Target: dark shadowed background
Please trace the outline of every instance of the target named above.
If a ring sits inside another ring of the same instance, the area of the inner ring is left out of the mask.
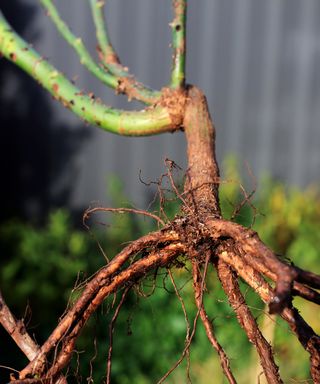
[[[189,0],[187,76],[188,82],[200,86],[206,94],[217,129],[218,156],[221,161],[229,152],[237,155],[244,173],[246,161],[257,178],[267,172],[291,185],[305,185],[319,182],[320,148],[320,2],[316,0]],[[168,157],[185,167],[185,142],[182,134],[166,134],[158,137],[142,138],[123,138],[85,125],[56,102],[31,79],[4,59],[0,60],[0,108],[3,215],[7,217],[17,214],[29,217],[42,218],[52,207],[65,206],[79,212],[94,200],[107,205],[108,175],[117,174],[125,181],[125,193],[138,206],[145,205],[150,198],[150,191],[139,180],[139,171],[145,180],[156,179],[164,170],[163,160]],[[168,84],[171,54],[169,46],[170,40],[171,0],[109,0],[106,7],[110,36],[122,61],[141,80],[153,87],[160,88]],[[76,77],[79,87],[93,92],[115,107],[127,107],[126,101],[101,85],[79,64],[77,57],[60,36],[36,0],[12,1],[1,1],[1,9],[12,24],[37,50],[71,78]],[[81,36],[95,54],[96,41],[87,0],[56,0],[56,5],[75,33]],[[139,108],[138,104],[130,103],[129,108]]]

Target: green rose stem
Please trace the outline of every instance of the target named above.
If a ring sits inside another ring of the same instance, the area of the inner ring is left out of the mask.
[[[66,23],[62,19],[57,9],[54,5],[51,0],[40,0],[48,15],[51,19],[62,36],[78,54],[80,61],[91,73],[105,84],[124,93],[127,93],[127,89],[119,89],[121,82],[121,77],[129,78],[133,85],[131,86],[137,89],[133,96],[133,94],[127,95],[131,98],[135,98],[150,105],[155,98],[159,98],[160,93],[152,90],[146,87],[142,84],[135,81],[132,77],[120,64],[116,64],[113,59],[113,64],[109,66],[105,66],[106,70],[96,64],[80,38],[74,35]],[[91,2],[91,8],[93,15],[99,38],[99,44],[102,42],[104,49],[107,45],[109,51],[113,49],[107,37],[106,30],[103,25],[104,23],[101,12],[101,3],[99,2]],[[111,57],[117,57],[114,53]]]
[[[90,0],[91,11],[96,30],[96,35],[98,43],[99,54],[102,65],[114,76],[117,78],[119,91],[127,94],[130,98],[134,98],[147,104],[152,104],[160,98],[161,94],[159,91],[153,90],[140,82],[137,81],[133,75],[128,72],[128,68],[122,65],[111,43],[106,25],[106,21],[104,15],[105,2],[100,0]],[[51,0],[42,0],[43,3],[51,2]]]
[[[108,36],[104,15],[104,8],[105,4],[104,1],[98,0],[90,0],[90,3],[92,15],[96,29],[96,35],[99,46],[105,58],[110,58],[105,60],[106,62],[111,61],[118,63],[119,61],[118,57],[114,51],[113,47]]]
[[[175,15],[173,21],[170,25],[172,29],[172,38],[173,58],[171,76],[171,88],[183,88],[185,84],[185,70],[186,36],[186,16],[187,0],[172,0]]]
[[[61,18],[56,8],[51,1],[47,0],[39,0],[45,8],[49,17],[51,18],[60,33],[63,37],[73,48],[79,56],[81,64],[82,64],[95,76],[105,84],[113,88],[117,88],[117,79],[112,75],[106,72],[101,68],[97,65],[84,45],[82,39],[74,35],[70,29],[66,24]]]
[[[122,135],[137,136],[149,135],[168,131],[172,131],[179,128],[179,121],[173,123],[173,119],[167,108],[161,107],[153,107],[140,111],[125,111],[112,108],[107,106],[96,100],[92,94],[86,95],[76,87],[60,72],[34,50],[18,35],[13,30],[0,11],[0,53],[5,57],[21,68],[35,79],[57,99],[77,115],[90,124],[96,125],[105,130]]]

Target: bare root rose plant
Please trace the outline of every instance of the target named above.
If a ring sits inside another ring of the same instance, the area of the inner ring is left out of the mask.
[[[269,306],[269,312],[280,316],[286,321],[304,349],[310,354],[310,372],[314,383],[320,383],[320,338],[301,316],[292,303],[294,296],[319,304],[320,276],[304,270],[280,258],[261,241],[257,233],[222,217],[218,195],[220,179],[215,153],[215,128],[209,113],[206,99],[199,88],[185,83],[186,27],[186,0],[173,0],[172,43],[173,55],[170,84],[158,92],[137,81],[121,63],[109,40],[104,17],[104,1],[89,0],[98,40],[97,61],[90,55],[81,39],[74,35],[62,18],[51,0],[40,0],[62,36],[78,54],[83,65],[102,82],[116,91],[145,104],[145,109],[138,111],[127,111],[110,108],[94,97],[81,91],[18,35],[0,12],[0,53],[35,79],[57,100],[87,122],[120,135],[138,136],[159,134],[163,132],[182,130],[186,137],[188,167],[186,173],[183,193],[179,192],[171,178],[172,187],[183,203],[180,214],[171,221],[159,218],[159,229],[133,241],[85,283],[80,295],[59,321],[46,341],[40,346],[29,336],[22,321],[16,320],[0,295],[0,322],[30,361],[11,383],[67,383],[65,373],[75,349],[75,344],[88,320],[108,296],[118,293],[121,299],[113,317],[114,322],[129,291],[149,274],[163,268],[172,276],[170,270],[177,260],[190,263],[193,281],[194,297],[197,308],[196,317],[204,327],[208,341],[219,356],[222,371],[229,383],[237,383],[227,355],[215,336],[215,328],[206,311],[203,301],[206,273],[210,264],[216,269],[220,282],[239,323],[258,353],[263,371],[268,383],[283,383],[275,361],[272,348],[261,332],[239,288],[239,279],[243,280]],[[107,367],[106,382],[110,383],[112,347],[106,357]],[[182,358],[188,354],[192,338],[189,334],[184,347]],[[85,212],[85,220],[95,209]],[[164,381],[170,371],[159,382]]]

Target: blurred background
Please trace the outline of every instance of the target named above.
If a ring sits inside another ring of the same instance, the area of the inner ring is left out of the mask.
[[[235,205],[241,200],[240,179],[250,189],[257,180],[257,204],[265,215],[263,222],[255,221],[263,238],[281,254],[287,255],[313,270],[318,269],[319,253],[315,245],[319,243],[320,202],[318,190],[320,170],[320,1],[314,0],[188,0],[187,81],[200,87],[206,94],[217,131],[217,151],[225,179],[238,181],[237,187],[231,183],[225,189],[225,201]],[[145,181],[155,180],[165,171],[164,160],[169,157],[182,167],[186,168],[184,136],[179,133],[146,138],[124,138],[85,125],[51,98],[37,83],[4,59],[0,59],[0,159],[2,167],[1,256],[0,285],[5,292],[14,292],[9,299],[20,317],[25,315],[28,302],[34,315],[27,315],[37,335],[46,335],[57,316],[51,313],[40,317],[36,310],[49,302],[56,312],[61,313],[70,294],[70,290],[79,270],[93,272],[104,262],[92,238],[78,229],[83,211],[94,202],[104,205],[124,205],[128,201],[136,207],[146,207],[153,198],[154,191],[139,181],[139,175]],[[138,79],[158,90],[169,83],[171,63],[170,38],[171,0],[108,0],[106,10],[110,37],[122,61]],[[127,100],[100,84],[82,67],[73,51],[60,36],[37,0],[2,1],[1,9],[13,27],[45,57],[84,90],[93,92],[113,107],[137,109],[141,105]],[[84,40],[94,56],[96,41],[88,0],[55,0],[57,7],[74,32]],[[127,219],[121,224],[115,218],[114,227],[101,241],[114,253],[121,242],[128,241],[153,227]],[[167,361],[158,367],[151,358],[158,352],[150,347],[140,362],[114,364],[118,373],[131,364],[137,371],[127,371],[140,383],[150,382],[140,373],[147,369],[156,377],[168,367]],[[199,371],[209,372],[209,357],[200,342],[198,355]],[[231,317],[227,304],[221,297],[215,300],[222,324]],[[301,366],[291,367],[286,377],[307,377],[307,356]],[[287,339],[276,348],[283,361],[301,349],[290,350]],[[249,226],[256,214],[247,206],[237,220]],[[232,352],[236,359],[248,347],[243,337],[239,335],[238,345]],[[170,343],[163,353],[180,350],[183,340],[179,342],[171,335],[175,348]],[[319,328],[319,314],[308,307],[307,312]],[[174,331],[183,333],[184,327],[173,315]],[[234,327],[222,337],[234,344]],[[226,203],[224,208],[227,215],[232,216],[232,207]],[[243,360],[238,366],[245,372],[247,362]],[[13,357],[17,349],[7,341]],[[157,302],[151,306],[153,312],[162,306]],[[253,305],[262,313],[263,308],[253,301]],[[118,383],[131,382],[123,376]],[[172,317],[163,319],[163,324],[172,321]],[[175,382],[185,382],[179,375]],[[277,334],[283,335],[281,326]],[[127,320],[132,315],[128,309]],[[207,376],[201,382],[208,382]]]

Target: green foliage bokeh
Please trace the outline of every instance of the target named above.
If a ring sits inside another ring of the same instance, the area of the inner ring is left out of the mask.
[[[45,225],[40,228],[16,219],[3,223],[0,228],[1,241],[0,286],[8,304],[19,318],[24,318],[31,334],[35,334],[39,343],[44,341],[64,311],[71,297],[79,293],[72,289],[106,263],[105,257],[111,257],[127,242],[155,228],[151,221],[131,215],[110,215],[105,226],[97,226],[93,220],[90,224],[91,232],[75,228],[68,213],[63,209],[51,213]],[[113,383],[148,383],[157,381],[179,358],[185,344],[186,324],[181,307],[167,273],[163,270],[155,277],[151,275],[129,296],[119,315],[114,332]],[[260,184],[252,202],[243,203],[246,197],[235,161],[230,160],[226,166],[220,196],[224,216],[256,229],[263,240],[278,253],[302,267],[319,273],[320,211],[319,190],[313,186],[304,190],[285,188],[283,184],[266,179]],[[207,310],[213,320],[218,338],[231,358],[231,363],[239,383],[255,382],[260,370],[257,358],[243,331],[239,327],[213,270],[208,271],[207,292],[204,299]],[[266,335],[273,343],[277,361],[285,381],[309,379],[308,356],[292,335],[285,323],[278,318],[269,318],[263,303],[242,283],[242,290],[254,314]],[[94,382],[100,383],[105,374],[108,345],[108,326],[114,310],[111,297],[88,323],[78,343],[70,382],[86,382],[91,375]],[[195,383],[224,383],[218,361],[207,340],[200,323],[191,346],[191,377]],[[196,312],[188,264],[173,270],[176,283],[185,302],[191,327]],[[316,332],[320,332],[320,316],[315,305],[296,299],[295,303]],[[0,353],[1,362],[16,368],[26,363],[22,355],[12,353],[11,357],[3,353],[4,348]],[[123,204],[124,199],[121,184],[115,179],[110,181],[115,206]],[[168,383],[186,383],[186,360],[167,380]],[[169,203],[169,217],[179,210],[179,203]],[[10,352],[15,350],[10,344]]]

